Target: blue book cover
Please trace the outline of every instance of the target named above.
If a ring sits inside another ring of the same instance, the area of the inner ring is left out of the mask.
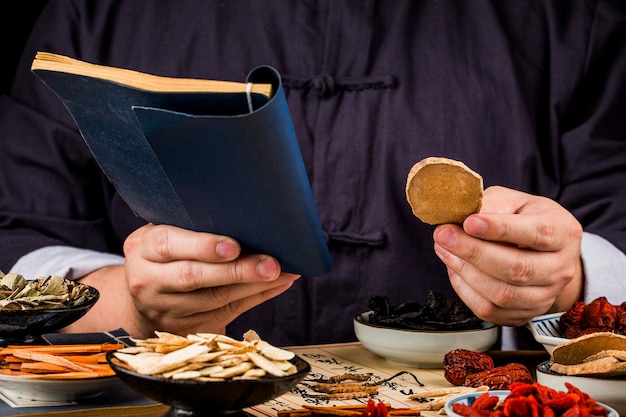
[[[96,76],[43,68],[33,64],[33,72],[62,100],[74,119],[80,132],[103,171],[135,214],[150,222],[173,225],[192,230],[228,235],[238,240],[245,252],[270,254],[280,261],[284,271],[310,276],[324,275],[331,269],[331,259],[291,119],[279,73],[271,67],[264,66],[251,70],[244,85],[270,84],[273,92],[268,95],[246,90],[242,92],[155,91],[131,86]]]

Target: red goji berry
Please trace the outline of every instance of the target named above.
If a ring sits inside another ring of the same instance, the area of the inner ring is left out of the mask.
[[[547,406],[543,406],[542,413],[543,417],[556,417],[556,415],[553,409]]]
[[[376,409],[376,416],[379,417],[387,417],[388,415],[388,410],[386,406],[383,402],[378,402]]]
[[[597,405],[596,400],[570,383],[565,383],[568,392],[561,391],[536,383],[532,384],[516,383],[511,385],[511,394],[495,408],[502,410],[501,417],[598,417],[606,415],[606,409]],[[493,417],[493,414],[488,416]]]
[[[452,404],[452,410],[456,413],[462,416],[469,417],[481,417],[481,414],[470,406],[465,404],[459,403],[454,403],[456,404]]]
[[[378,417],[376,406],[373,400],[370,398],[367,403],[365,410],[363,411],[359,414],[355,414],[355,416],[364,417]]]
[[[531,396],[528,397],[528,405],[530,412],[530,416],[533,417],[541,417],[541,412],[543,408],[537,401],[535,397],[531,395]]]
[[[526,397],[530,395],[535,394],[538,388],[533,384],[521,383],[512,383],[510,387],[510,392],[508,396],[512,398],[515,397]]]
[[[482,410],[488,410],[492,411],[496,406],[499,402],[499,397],[490,395],[487,391],[485,393],[476,398],[473,404],[472,403],[472,408],[479,411]]]
[[[607,412],[607,410],[605,407],[597,405],[593,405],[595,406],[589,407],[589,414],[595,416],[606,416]]]
[[[535,384],[537,391],[536,396],[539,403],[542,404],[546,404],[552,399],[561,395],[555,390],[546,386],[536,383]]]
[[[504,402],[504,407],[503,411],[505,416],[510,417],[527,417],[531,416],[531,412],[529,406],[527,397],[516,397],[512,398],[508,397]]]
[[[592,408],[597,406],[597,401],[594,399],[590,397],[591,398],[587,398],[585,402],[584,400],[584,405],[589,408]]]
[[[572,393],[564,393],[559,396],[552,399],[545,404],[550,407],[557,412],[563,411],[575,405],[579,404],[580,397],[576,394]]]
[[[568,409],[562,414],[561,413],[561,417],[582,417],[587,415],[587,413],[580,407],[576,405]]]
[[[577,387],[568,382],[564,382],[564,384],[567,389],[569,393],[573,393],[579,395],[582,401],[581,404],[586,404],[587,400],[591,397],[586,393],[582,391]]]

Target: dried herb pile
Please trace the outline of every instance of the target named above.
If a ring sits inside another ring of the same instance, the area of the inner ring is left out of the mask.
[[[386,296],[371,296],[369,306],[373,312],[368,319],[371,324],[401,329],[424,330],[445,330],[478,329],[482,328],[482,321],[459,299],[449,298],[442,294],[431,290],[426,303],[408,302],[395,306],[390,303]]]
[[[0,271],[0,311],[13,310],[42,309],[67,308],[82,304],[88,300],[91,296],[88,286],[59,276],[52,276],[40,277],[34,280],[26,280],[22,275],[15,273],[9,273],[5,274]]]

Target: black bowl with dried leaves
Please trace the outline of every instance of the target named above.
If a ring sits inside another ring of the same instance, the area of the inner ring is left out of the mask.
[[[23,276],[14,273],[4,274],[0,272],[0,346],[6,346],[10,344],[42,344],[41,335],[59,330],[73,323],[85,315],[97,301],[99,297],[98,290],[90,286],[56,276],[41,277],[34,280],[26,280]]]

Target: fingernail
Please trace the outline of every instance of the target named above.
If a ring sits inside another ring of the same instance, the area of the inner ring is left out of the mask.
[[[237,243],[231,240],[223,240],[225,241],[218,242],[216,246],[216,252],[219,257],[230,259],[236,257],[238,254],[239,249]]]
[[[257,271],[262,277],[269,278],[275,278],[278,274],[278,269],[276,263],[273,259],[269,257],[264,257],[257,265]]]
[[[449,247],[453,246],[456,242],[456,233],[449,227],[443,227],[439,232],[436,237],[436,242],[443,246]]]
[[[480,218],[476,217],[471,217],[466,220],[464,227],[467,231],[469,233],[475,236],[484,236],[488,230],[488,226],[487,222]]]

